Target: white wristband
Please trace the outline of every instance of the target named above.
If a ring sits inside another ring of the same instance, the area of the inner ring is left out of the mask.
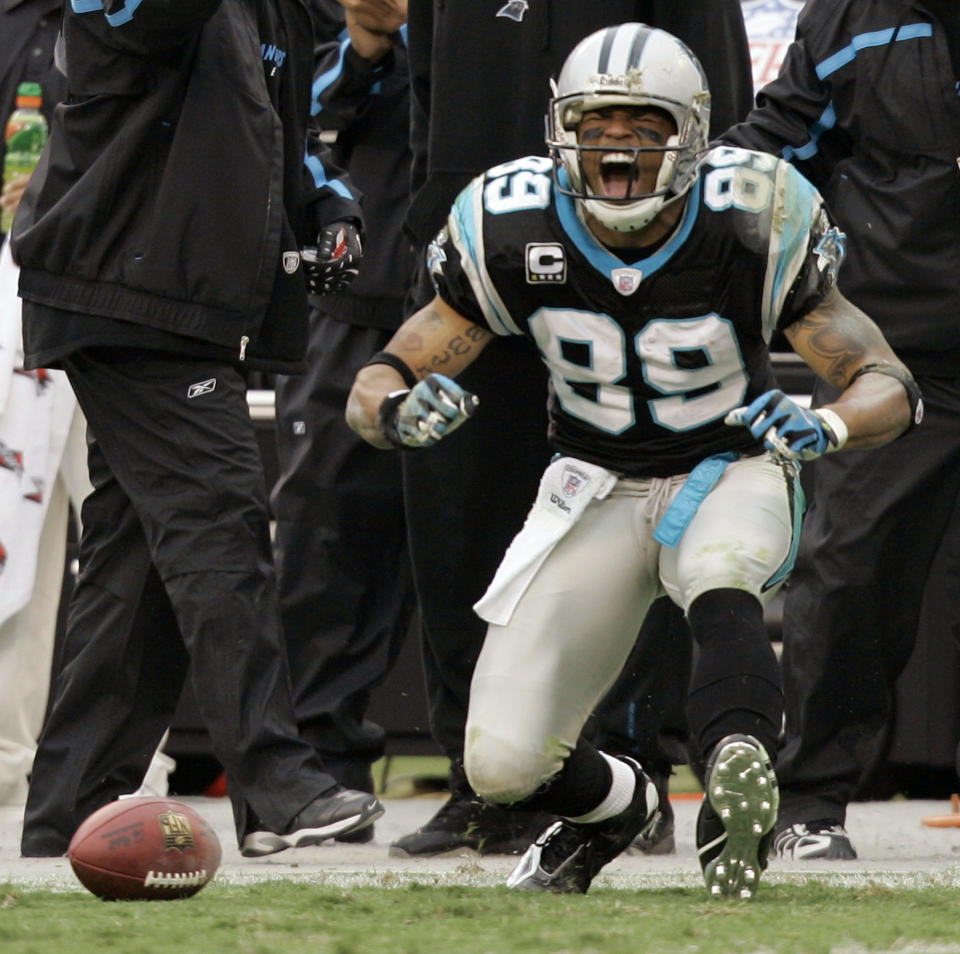
[[[848,439],[849,435],[847,426],[841,417],[835,412],[827,408],[820,408],[814,412],[823,422],[834,436],[836,443],[828,439],[827,454],[842,449]]]

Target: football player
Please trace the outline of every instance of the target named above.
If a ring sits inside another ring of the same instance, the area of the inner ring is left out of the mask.
[[[495,335],[522,335],[537,347],[551,375],[550,436],[556,451],[528,517],[476,610],[489,626],[472,682],[464,762],[470,785],[487,801],[552,812],[561,818],[538,837],[507,881],[513,888],[585,893],[594,875],[657,818],[657,791],[636,761],[602,754],[580,737],[585,721],[624,663],[648,606],[664,591],[685,610],[699,648],[688,705],[691,728],[708,770],[696,841],[710,896],[752,897],[763,868],[779,802],[771,758],[781,726],[782,698],[777,664],[761,611],[790,571],[803,507],[798,463],[846,447],[866,448],[893,440],[920,414],[919,394],[912,379],[870,319],[839,295],[835,282],[845,243],[815,190],[791,166],[767,154],[707,145],[710,94],[700,65],[679,39],[643,24],[627,23],[591,34],[571,52],[553,89],[548,118],[550,158],[524,157],[488,170],[461,193],[430,252],[437,293],[357,375],[346,412],[350,425],[375,446],[419,450],[451,435],[483,402],[452,380]],[[775,388],[767,344],[778,329],[815,372],[844,390],[836,402],[813,412]]]

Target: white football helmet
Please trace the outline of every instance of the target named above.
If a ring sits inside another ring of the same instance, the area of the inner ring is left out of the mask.
[[[603,225],[617,231],[636,231],[651,222],[666,206],[683,196],[695,182],[697,157],[707,148],[710,110],[710,95],[706,77],[697,59],[684,43],[665,31],[639,23],[625,23],[600,30],[584,38],[567,57],[557,81],[551,81],[553,95],[547,120],[547,144],[554,159],[555,177],[560,191],[574,197]],[[632,148],[635,157],[640,152],[663,152],[663,158],[654,192],[617,198],[591,193],[582,166],[582,154],[588,151],[609,151],[609,147],[579,146],[576,127],[585,112],[612,106],[642,106],[647,105],[667,111],[674,121],[678,132],[662,146]],[[567,179],[559,174],[561,164]]]

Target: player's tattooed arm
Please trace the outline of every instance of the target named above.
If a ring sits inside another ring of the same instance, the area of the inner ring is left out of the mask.
[[[474,360],[478,353],[494,337],[490,331],[466,319],[438,297],[411,317],[400,329],[386,348],[406,361],[419,380],[434,371],[453,377]]]
[[[897,361],[878,328],[866,315],[845,298],[834,288],[824,300],[805,316],[787,327],[784,332],[789,342],[819,376],[838,389],[845,388],[856,370],[863,364],[883,360]]]
[[[493,337],[492,333],[461,315],[439,297],[435,297],[430,303],[410,317],[397,331],[384,350],[398,359],[409,369],[409,373],[418,381],[433,373],[454,377],[474,360]],[[347,402],[346,417],[349,426],[370,443],[379,447],[390,447],[377,426],[379,408],[387,395],[410,386],[400,371],[390,364],[371,364],[359,369]]]
[[[857,374],[865,367],[885,366],[909,377],[909,372],[893,351],[877,325],[835,288],[805,316],[784,329],[784,333],[791,345],[818,376],[841,392],[836,401],[826,406],[840,415],[847,424],[850,437],[846,446],[852,448],[876,446],[892,440],[908,427],[911,417],[910,405],[905,387],[897,378],[884,374]]]

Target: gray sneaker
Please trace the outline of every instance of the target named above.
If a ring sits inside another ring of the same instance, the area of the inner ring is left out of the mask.
[[[258,823],[254,818],[254,828],[246,833],[241,841],[240,852],[245,857],[256,857],[271,854],[288,848],[317,845],[329,838],[366,828],[384,813],[384,808],[377,798],[369,793],[339,787],[331,793],[318,797],[304,807],[292,820],[285,832],[275,832],[256,827]]]
[[[855,860],[858,856],[842,823],[830,818],[804,823],[796,823],[779,831],[774,838],[774,851],[780,858],[796,860],[821,859],[830,860]]]
[[[705,792],[697,824],[697,847],[706,885],[711,897],[751,898],[756,890],[761,873],[765,868],[779,805],[778,783],[769,757],[761,743],[750,735],[729,735],[716,745],[707,766]]]

